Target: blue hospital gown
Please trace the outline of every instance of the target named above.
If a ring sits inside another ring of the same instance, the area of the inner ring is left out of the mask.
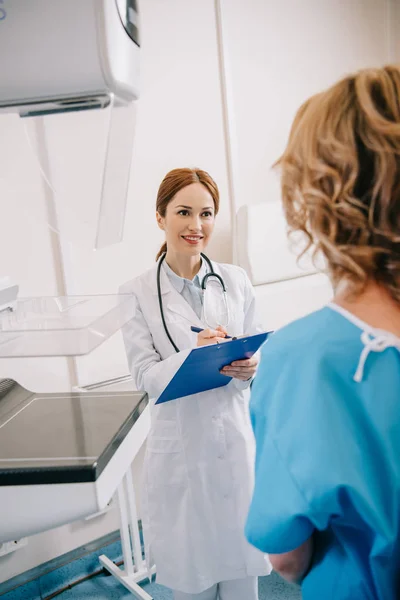
[[[257,447],[255,488],[246,526],[246,534],[249,542],[266,553],[283,553],[293,550],[314,534],[315,546],[312,569],[302,583],[303,600],[400,600],[400,339],[371,328],[333,304],[291,324],[274,334],[264,346],[258,373],[253,386],[250,409]]]

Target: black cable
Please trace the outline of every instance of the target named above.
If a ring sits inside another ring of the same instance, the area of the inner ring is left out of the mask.
[[[81,578],[43,598],[43,600],[51,600],[56,597],[69,590],[84,582],[97,576],[102,574],[107,575],[112,575],[104,568],[97,570],[90,574]],[[123,560],[113,563],[117,566],[121,566],[124,562]]]
[[[203,279],[201,285],[203,292],[206,288],[206,283],[208,278],[213,277],[217,279],[218,279],[224,292],[226,292],[226,290],[224,282],[221,276],[216,273],[212,271],[211,272],[206,274]]]
[[[160,280],[160,272],[162,263],[167,255],[165,253],[159,261],[157,272],[157,288],[159,304],[161,317],[164,328],[165,331],[169,340],[177,353],[179,352],[179,349],[174,342],[170,334],[165,321],[164,313],[162,304],[162,300]]]

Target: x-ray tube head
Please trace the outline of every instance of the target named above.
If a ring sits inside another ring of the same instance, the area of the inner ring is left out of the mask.
[[[109,105],[109,99],[112,95],[117,103],[126,103],[139,98],[139,20],[136,0],[43,0],[2,0],[0,16],[0,112],[16,112],[23,116],[35,115],[103,107]]]

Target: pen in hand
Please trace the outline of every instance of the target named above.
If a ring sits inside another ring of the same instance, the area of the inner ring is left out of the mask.
[[[194,333],[199,333],[204,330],[203,328],[195,327],[196,326],[191,326],[191,331],[196,332]],[[225,339],[235,339],[228,335],[225,335]]]

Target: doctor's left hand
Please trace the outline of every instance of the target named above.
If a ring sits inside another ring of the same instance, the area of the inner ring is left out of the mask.
[[[257,369],[258,361],[259,363],[258,357],[254,355],[254,356],[248,359],[240,360],[233,362],[229,365],[222,368],[221,373],[227,376],[238,379],[242,381],[246,381],[255,375]]]

